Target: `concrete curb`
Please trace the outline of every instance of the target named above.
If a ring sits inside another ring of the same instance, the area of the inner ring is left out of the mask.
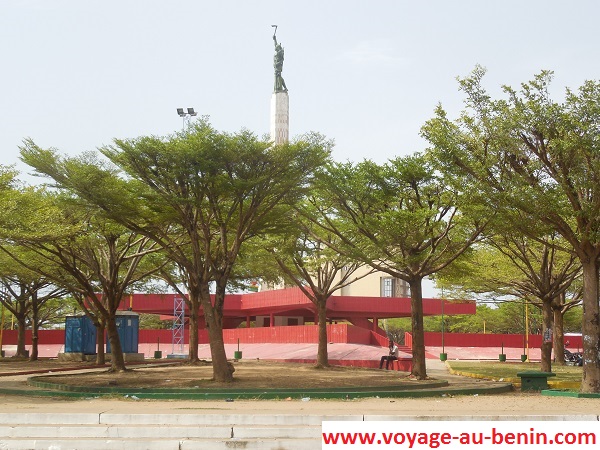
[[[545,396],[558,397],[586,398],[600,398],[600,393],[582,393],[571,390],[567,389],[554,389],[542,390],[541,394]]]
[[[164,388],[146,389],[134,388],[102,387],[92,388],[81,386],[73,386],[36,380],[40,377],[32,377],[27,382],[33,389],[7,388],[0,388],[0,393],[12,395],[73,398],[118,397],[124,397],[135,401],[140,399],[185,400],[284,399],[288,398],[295,399],[342,399],[347,400],[357,398],[377,397],[384,398],[412,398],[435,397],[454,395],[473,395],[496,394],[510,392],[514,389],[510,383],[497,383],[493,385],[479,386],[449,386],[447,381],[443,380],[430,382],[427,386],[407,384],[394,387],[363,387],[299,389],[290,388],[286,389],[232,389]]]
[[[60,375],[32,376],[27,381],[27,386],[22,382],[0,385],[0,394],[24,396],[55,397],[78,399],[105,398],[123,398],[135,401],[143,399],[168,400],[224,400],[229,401],[247,399],[279,400],[284,399],[329,399],[348,400],[358,398],[409,398],[442,397],[460,395],[481,395],[507,393],[513,390],[512,383],[481,383],[460,381],[455,384],[451,384],[441,376],[436,379],[418,382],[410,381],[403,381],[394,386],[383,387],[363,386],[324,388],[274,388],[249,389],[221,388],[151,388],[108,386],[89,387],[80,385],[76,386],[55,382],[53,378]],[[166,361],[161,364],[181,364]],[[159,365],[153,361],[150,365]]]
[[[103,365],[92,365],[67,367],[61,368],[41,369],[21,371],[11,372],[0,372],[0,377],[30,375],[52,373],[75,371],[93,369],[101,369],[110,367],[110,363],[106,363]],[[161,365],[165,366],[183,364],[179,361],[175,362],[174,361],[150,360],[145,361],[139,361],[129,362],[126,366],[142,366],[146,365],[151,366],[156,366]]]
[[[331,394],[337,394],[344,395],[350,392],[381,392],[402,390],[407,391],[448,387],[448,382],[444,380],[427,381],[417,384],[413,382],[401,383],[400,385],[391,387],[380,386],[374,387],[366,386],[331,388],[307,388],[303,389],[291,388],[286,388],[268,389],[270,388],[243,389],[227,388],[229,389],[209,388],[141,388],[97,386],[91,387],[70,385],[48,381],[53,376],[46,376],[42,377],[32,377],[27,380],[27,384],[34,387],[51,390],[100,394],[126,394],[131,392],[132,390],[153,392],[158,394],[179,393],[201,393],[209,395],[222,392],[228,393],[234,395],[261,395],[265,393],[274,392],[284,395],[293,395],[305,392]]]

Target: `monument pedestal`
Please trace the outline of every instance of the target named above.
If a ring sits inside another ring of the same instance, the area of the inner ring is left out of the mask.
[[[276,92],[272,94],[271,103],[270,138],[276,144],[284,144],[289,142],[289,97],[287,92]]]

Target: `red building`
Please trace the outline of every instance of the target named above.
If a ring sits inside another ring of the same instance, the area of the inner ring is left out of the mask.
[[[305,336],[307,331],[300,328],[313,327],[317,322],[316,306],[297,288],[290,288],[252,293],[227,295],[225,300],[223,328],[229,331],[224,335],[233,337],[238,334],[248,337],[250,329],[255,329],[253,342],[271,342],[273,334],[265,330],[258,332],[261,328],[278,328],[280,333],[298,336]],[[349,329],[358,328],[353,332],[366,336],[363,331],[369,331],[384,338],[384,340],[376,339],[378,345],[385,344],[385,332],[380,326],[379,320],[388,318],[411,317],[410,298],[396,297],[333,296],[328,300],[327,311],[328,323],[343,325]],[[121,308],[141,313],[159,314],[164,318],[172,318],[177,315],[174,310],[176,294],[133,294],[121,304]],[[425,298],[423,302],[424,316],[441,315],[448,315],[476,314],[476,306],[474,301],[453,301],[430,298]],[[204,328],[204,321],[200,310],[200,328]],[[365,344],[374,343],[372,338],[368,340]],[[187,304],[184,313],[187,317]],[[285,333],[283,327],[289,329]],[[246,325],[238,329],[241,324]]]

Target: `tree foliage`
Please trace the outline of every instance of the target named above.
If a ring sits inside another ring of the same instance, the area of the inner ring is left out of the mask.
[[[470,76],[459,80],[461,89],[466,95],[466,109],[457,120],[451,121],[441,106],[437,108],[435,117],[423,127],[423,134],[433,145],[433,152],[444,167],[444,171],[457,184],[469,186],[497,208],[517,210],[528,223],[543,223],[562,236],[581,263],[583,272],[583,305],[584,363],[582,392],[600,392],[600,324],[599,318],[600,215],[600,81],[586,81],[576,92],[567,88],[564,102],[553,101],[548,90],[553,76],[548,70],[542,72],[516,90],[507,86],[503,87],[506,98],[493,100],[482,85],[484,70],[478,66]]]
[[[316,366],[321,367],[328,366],[327,342],[327,301],[336,292],[373,272],[366,270],[359,275],[357,271],[365,265],[359,260],[355,260],[336,250],[344,246],[344,242],[334,233],[325,230],[313,221],[318,216],[313,205],[318,204],[323,208],[323,202],[316,194],[316,189],[307,197],[311,201],[304,201],[296,208],[299,212],[289,215],[287,223],[282,223],[282,232],[264,240],[264,248],[270,259],[274,260],[281,272],[286,283],[298,286],[304,294],[315,306],[317,310],[319,333]]]
[[[422,279],[441,270],[463,253],[478,237],[486,221],[483,217],[463,213],[460,191],[451,188],[439,177],[435,167],[427,155],[416,155],[411,157],[397,158],[382,166],[367,160],[358,164],[332,164],[321,178],[321,189],[326,195],[326,206],[321,208],[321,226],[330,233],[336,234],[344,245],[335,249],[380,271],[409,282],[411,294],[413,345],[413,375],[424,379],[426,375],[423,328]]]
[[[190,319],[190,359],[197,362],[198,311],[201,303],[210,338],[214,378],[218,381],[232,381],[232,371],[226,360],[222,334],[223,307],[228,283],[244,242],[265,233],[277,231],[277,222],[302,195],[314,169],[324,163],[329,153],[328,144],[316,135],[291,144],[275,146],[245,130],[232,134],[218,132],[202,119],[179,134],[162,138],[149,136],[126,140],[115,140],[114,145],[100,149],[112,164],[89,163],[76,158],[58,158],[55,152],[31,146],[23,151],[23,159],[39,172],[50,176],[62,187],[101,209],[107,217],[156,243],[182,272],[184,282],[189,293]],[[210,294],[210,283],[214,283],[216,291],[214,301]]]
[[[143,259],[158,249],[148,238],[132,232],[108,218],[99,209],[70,196],[48,191],[42,188],[22,189],[13,189],[10,193],[10,202],[6,202],[7,218],[2,220],[2,234],[4,238],[16,243],[31,255],[10,251],[5,245],[4,250],[23,267],[71,293],[99,329],[99,343],[98,362],[103,363],[103,339],[105,326],[111,343],[111,370],[125,370],[124,360],[117,332],[115,314],[129,286],[157,271],[157,266],[142,264]],[[48,157],[48,153],[36,147],[32,142],[28,142],[22,152],[33,165],[37,156]],[[54,162],[60,166],[60,160],[55,157]],[[83,160],[76,161],[83,166]]]
[[[572,290],[573,283],[577,277],[581,275],[581,267],[573,253],[559,250],[565,245],[556,236],[538,237],[537,241],[526,237],[517,230],[503,226],[489,229],[484,242],[476,247],[458,264],[437,277],[439,285],[457,287],[463,292],[490,295],[496,298],[514,298],[518,301],[526,299],[542,311],[544,324],[541,334],[551,330],[554,337],[553,342],[544,342],[542,346],[542,357],[541,370],[551,371],[551,355],[554,347],[555,354],[563,354],[564,349],[563,344],[562,315],[569,309],[566,305],[567,292]],[[577,288],[570,306],[580,303]],[[556,314],[561,314],[561,319],[555,320]]]

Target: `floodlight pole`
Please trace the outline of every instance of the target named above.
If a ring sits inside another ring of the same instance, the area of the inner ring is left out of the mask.
[[[444,333],[445,329],[444,316],[444,300],[442,297],[441,302],[441,314],[442,324],[441,331],[442,349],[442,353],[445,353]],[[442,296],[443,298],[443,293]]]
[[[182,118],[182,132],[185,132],[186,119],[188,121],[188,125],[192,117],[196,116],[197,114],[192,106],[191,108],[188,107],[186,113],[183,108],[177,108],[177,112],[180,117]]]
[[[4,357],[4,352],[2,351],[3,337],[4,326],[5,316],[5,308],[3,304],[0,304],[0,306],[2,309],[0,315],[0,357]]]
[[[5,311],[6,309],[4,305],[0,303],[1,310],[0,317],[0,357],[4,357],[4,353],[2,349],[3,343],[3,335],[5,320]],[[0,292],[0,294],[4,300],[8,300],[8,293],[7,289],[3,288]]]
[[[529,362],[529,324],[528,305],[527,298],[525,298],[525,339],[526,347],[525,352],[526,358],[526,362]]]

